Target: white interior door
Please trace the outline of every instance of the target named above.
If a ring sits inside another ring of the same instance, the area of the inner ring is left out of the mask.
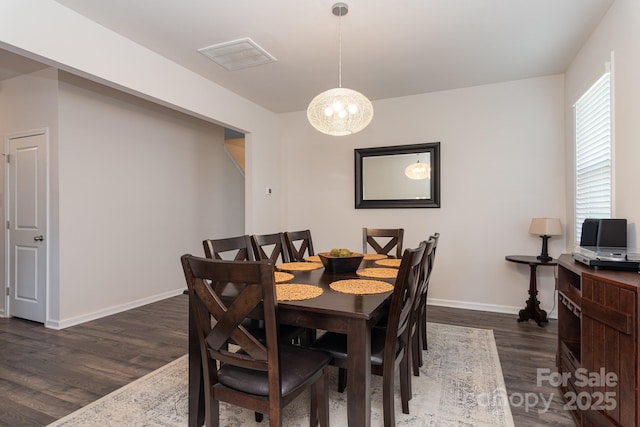
[[[9,315],[44,323],[46,316],[47,272],[47,158],[48,132],[44,130],[34,132],[10,136],[8,140],[8,149],[9,157],[7,166],[8,232],[8,258],[7,269],[9,292]]]

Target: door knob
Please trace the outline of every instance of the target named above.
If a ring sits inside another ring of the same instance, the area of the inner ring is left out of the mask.
[[[34,241],[42,241],[44,240],[44,236],[43,235],[39,235],[34,237]]]

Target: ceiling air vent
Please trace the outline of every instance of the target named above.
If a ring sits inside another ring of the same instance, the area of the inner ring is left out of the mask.
[[[198,51],[226,69],[232,71],[240,69],[264,64],[277,61],[274,57],[249,38],[243,38],[236,40],[222,43],[198,49]]]

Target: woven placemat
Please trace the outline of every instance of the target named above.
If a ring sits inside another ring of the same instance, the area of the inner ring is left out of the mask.
[[[398,269],[390,268],[375,267],[373,268],[367,268],[361,269],[356,271],[357,275],[361,277],[368,277],[377,278],[392,279],[396,278],[398,273]]]
[[[375,264],[378,265],[386,267],[390,267],[399,268],[399,267],[401,263],[401,259],[397,258],[391,258],[387,259],[383,259],[375,261]]]
[[[323,268],[323,266],[321,263],[309,262],[291,262],[287,263],[283,263],[276,266],[279,270],[290,271],[308,271]]]
[[[323,291],[321,287],[305,284],[290,284],[276,284],[276,294],[278,301],[300,301],[315,298],[322,295]]]
[[[288,281],[294,278],[295,277],[293,274],[286,272],[275,271],[274,273],[275,283],[280,283]]]
[[[388,256],[384,254],[370,253],[366,254],[364,254],[363,257],[364,260],[377,260],[387,258]]]
[[[330,288],[338,292],[361,295],[373,294],[377,294],[392,291],[394,286],[389,283],[377,280],[355,279],[347,279],[333,282],[330,284]]]
[[[320,257],[317,255],[312,255],[305,258],[304,257],[305,261],[310,262],[315,262],[320,263],[321,261]]]

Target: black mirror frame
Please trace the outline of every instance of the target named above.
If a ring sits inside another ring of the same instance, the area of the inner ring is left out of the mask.
[[[440,208],[440,142],[369,148],[354,149],[355,155],[355,209],[382,208]],[[431,174],[430,178],[431,190],[429,199],[401,199],[379,200],[363,200],[363,161],[364,157],[385,156],[399,154],[412,154],[414,153],[430,153],[431,165]]]

